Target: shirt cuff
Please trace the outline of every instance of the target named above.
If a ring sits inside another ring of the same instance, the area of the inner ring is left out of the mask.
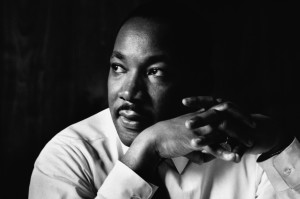
[[[154,185],[148,183],[133,171],[124,164],[122,162],[118,161],[107,177],[102,185],[98,191],[98,195],[101,198],[113,199],[134,198],[148,199],[152,197],[158,187]]]
[[[283,191],[287,189],[298,189],[300,182],[300,145],[299,141],[295,138],[291,144],[283,151],[279,154],[259,163],[259,164],[263,169],[266,173],[275,190],[279,192],[279,191]]]

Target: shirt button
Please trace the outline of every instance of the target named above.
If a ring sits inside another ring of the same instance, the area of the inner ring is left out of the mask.
[[[291,174],[292,170],[292,168],[285,168],[283,172],[286,176],[289,176]]]

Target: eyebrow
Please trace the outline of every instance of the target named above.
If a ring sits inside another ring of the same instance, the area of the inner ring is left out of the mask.
[[[113,51],[111,57],[110,56],[111,60],[113,58],[117,58],[121,60],[124,60],[125,58],[125,56],[121,53],[117,51]]]
[[[164,62],[169,63],[171,61],[169,56],[168,56],[165,54],[157,54],[155,55],[154,55],[150,57],[148,57],[144,63],[146,65],[150,65],[154,63],[160,62]],[[110,56],[111,60],[113,58],[117,58],[121,60],[125,60],[126,58],[127,57],[120,52],[118,51],[113,51],[111,57]]]

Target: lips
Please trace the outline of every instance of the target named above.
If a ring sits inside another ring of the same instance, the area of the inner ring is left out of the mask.
[[[137,112],[131,109],[122,109],[118,112],[119,116],[118,119],[122,126],[127,129],[133,130],[140,131],[144,129],[150,121],[150,119],[140,113]]]
[[[132,120],[137,121],[141,119],[142,117],[140,114],[135,111],[131,110],[120,110],[119,113],[119,115],[129,119],[130,120]]]

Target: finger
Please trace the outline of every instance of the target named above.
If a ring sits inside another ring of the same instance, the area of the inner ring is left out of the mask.
[[[226,137],[231,137],[231,143],[237,145],[234,143],[241,143],[248,147],[252,147],[253,146],[253,142],[251,138],[249,137],[248,128],[250,127],[247,127],[243,124],[228,119],[221,122],[216,126],[211,125],[207,125],[202,127],[198,127],[203,125],[203,123],[212,123],[217,121],[217,118],[213,116],[213,114],[207,117],[207,122],[203,122],[203,119],[198,116],[198,118],[194,121],[188,120],[186,123],[186,127],[190,129],[193,129],[196,134],[200,136],[202,136],[201,139],[201,143],[199,142],[202,146],[205,145],[220,143],[225,141]]]
[[[245,126],[245,125],[231,119],[226,119],[228,120],[224,120],[218,125],[218,129],[225,134],[232,138],[230,140],[237,142],[241,142],[243,144],[248,147],[252,147],[253,146],[253,142],[251,138],[249,136],[249,127]]]
[[[202,153],[205,153],[210,154],[219,159],[221,159],[225,161],[239,162],[241,159],[239,155],[239,154],[231,152],[228,151],[223,148],[219,145],[213,145],[209,146],[203,147]]]
[[[199,151],[196,151],[192,152],[184,156],[187,158],[191,161],[197,164],[200,164],[208,162],[216,158],[213,155],[209,154],[205,154]]]
[[[246,125],[251,128],[255,128],[256,124],[255,123],[251,118],[250,115],[244,113],[234,105],[230,102],[225,102],[227,103],[223,103],[216,105],[213,107],[211,108],[214,110],[220,115],[221,115],[225,118],[229,116],[230,116],[240,121]]]
[[[192,117],[185,122],[185,124],[186,128],[191,129],[193,129],[201,127],[209,124],[216,123],[223,117],[217,112],[213,109],[210,109],[204,112],[199,113],[195,116]]]
[[[204,135],[199,136],[191,140],[192,144],[191,142],[192,146],[193,146],[197,148],[200,148],[204,146],[216,144],[219,144],[226,141],[226,139],[227,135],[217,130],[212,130],[211,132]]]
[[[197,108],[209,108],[217,104],[222,102],[222,99],[218,98],[215,98],[211,96],[196,96],[192,97],[184,98],[182,101],[183,105],[190,107]]]
[[[237,158],[241,159],[243,155],[244,155],[248,148],[240,144],[236,146],[235,146],[232,151],[232,152],[237,154]]]

